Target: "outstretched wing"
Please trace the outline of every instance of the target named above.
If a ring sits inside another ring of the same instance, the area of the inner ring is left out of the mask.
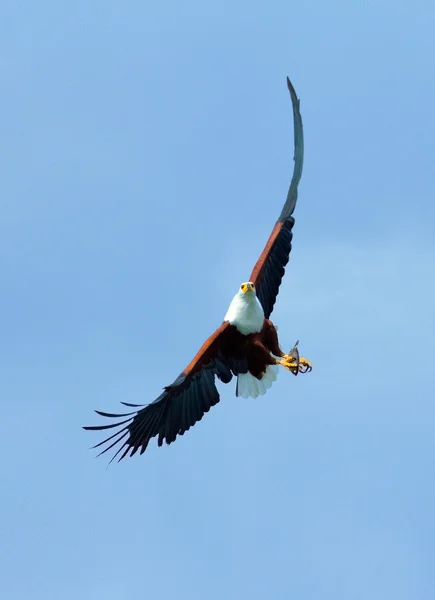
[[[258,297],[262,305],[266,320],[270,317],[288,261],[292,246],[291,242],[293,237],[292,230],[295,221],[292,215],[295,209],[298,193],[298,185],[302,176],[304,144],[302,120],[299,108],[299,101],[288,77],[287,83],[293,106],[294,128],[294,171],[285,204],[262,253],[259,258],[252,272],[250,279],[255,285]]]
[[[229,356],[225,349],[231,347],[231,335],[234,328],[228,322],[224,322],[206,341],[192,361],[171,385],[167,386],[159,397],[149,405],[137,405],[122,402],[126,406],[140,409],[128,413],[118,414],[95,411],[103,417],[121,419],[114,423],[96,426],[85,426],[85,430],[107,430],[123,426],[119,431],[92,447],[106,446],[98,456],[106,452],[118,444],[122,443],[110,462],[122,452],[119,460],[123,459],[129,452],[131,457],[139,450],[143,454],[152,438],[158,436],[158,445],[162,447],[164,440],[168,444],[172,443],[178,435],[182,435],[208,412],[221,399],[215,384],[215,376],[225,383],[231,382],[232,376],[248,371],[244,360],[238,360]]]

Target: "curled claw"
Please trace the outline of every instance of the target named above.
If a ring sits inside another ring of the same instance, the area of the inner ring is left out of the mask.
[[[312,366],[310,362],[306,359],[302,358],[300,358],[298,367],[300,373],[306,373],[312,371]]]

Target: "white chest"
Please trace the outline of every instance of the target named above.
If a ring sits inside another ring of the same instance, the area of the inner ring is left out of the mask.
[[[224,318],[224,320],[235,326],[239,332],[245,335],[260,332],[264,323],[264,311],[258,299],[255,294],[247,294],[239,291],[234,297]]]

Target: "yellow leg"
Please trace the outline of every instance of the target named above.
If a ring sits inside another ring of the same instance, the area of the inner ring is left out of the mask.
[[[281,359],[276,362],[281,365],[284,366],[287,370],[291,370],[295,368],[298,368],[298,360],[290,355],[284,354],[285,355]]]

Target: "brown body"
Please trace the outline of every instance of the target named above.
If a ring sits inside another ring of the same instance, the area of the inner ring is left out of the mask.
[[[276,364],[275,356],[283,358],[284,354],[279,345],[277,331],[274,325],[269,319],[265,319],[262,330],[258,333],[243,335],[231,323],[225,322],[208,338],[192,361],[182,372],[187,376],[191,376],[200,370],[202,366],[208,363],[215,354],[218,347],[224,359],[234,358],[238,360],[247,359],[248,371],[258,379],[262,378],[267,366]]]
[[[227,338],[221,347],[222,354],[226,357],[233,356],[240,359],[246,357],[247,361],[248,371],[258,379],[261,379],[266,370],[267,366],[276,364],[276,360],[273,356],[282,357],[284,354],[279,347],[277,332],[272,322],[265,319],[261,332],[247,335],[240,334],[235,327],[230,325],[228,329]]]

